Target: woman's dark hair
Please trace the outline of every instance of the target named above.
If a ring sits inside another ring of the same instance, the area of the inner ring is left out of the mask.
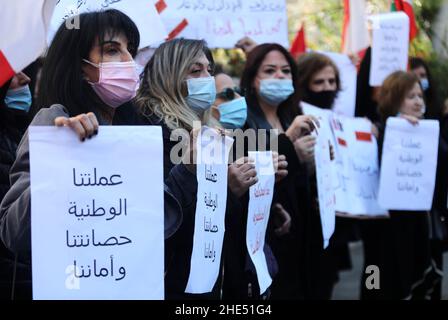
[[[374,123],[380,121],[380,117],[377,108],[377,103],[374,98],[374,87],[370,86],[369,79],[370,79],[371,61],[372,50],[370,46],[366,51],[361,63],[357,78],[356,104],[355,113],[355,117],[366,117]]]
[[[415,84],[420,84],[418,77],[414,74],[409,72],[400,71],[396,71],[386,78],[381,88],[378,104],[378,109],[382,119],[385,123],[388,117],[392,117],[397,115],[402,105],[406,98],[406,95],[414,88]]]
[[[307,53],[300,56],[297,63],[299,78],[297,82],[298,88],[299,88],[300,98],[303,101],[307,99],[306,94],[309,89],[310,84],[313,77],[316,73],[322,70],[328,66],[332,67],[335,73],[337,89],[335,90],[340,91],[341,89],[341,83],[339,70],[334,62],[328,56],[318,53]]]
[[[79,15],[80,27],[76,29],[68,29],[65,24],[61,25],[54,38],[48,51],[43,67],[38,91],[39,95],[36,107],[37,110],[33,110],[33,114],[37,113],[38,109],[56,104],[62,104],[68,111],[71,117],[92,111],[92,105],[104,105],[85,79],[82,71],[83,59],[89,59],[89,54],[98,39],[99,43],[107,42],[106,36],[111,38],[118,34],[123,33],[128,41],[128,49],[134,58],[136,56],[140,41],[140,37],[138,29],[134,22],[125,14],[117,10],[106,10],[108,11],[86,13]]]
[[[417,57],[410,57],[409,62],[409,67],[411,71],[422,67],[425,69],[429,83],[429,88],[424,93],[425,98],[426,106],[427,107],[425,117],[432,119],[439,119],[441,116],[441,110],[440,105],[437,100],[436,90],[431,74],[430,70],[427,63],[421,58]]]
[[[265,118],[264,114],[258,102],[255,89],[253,86],[254,81],[263,61],[268,54],[273,51],[278,51],[282,53],[288,62],[291,68],[292,79],[295,91],[288,99],[279,105],[277,113],[283,126],[288,127],[292,122],[296,116],[300,114],[299,109],[299,94],[297,86],[298,75],[296,62],[289,52],[282,46],[278,44],[271,43],[269,44],[263,44],[256,47],[248,54],[240,85],[242,93],[245,97],[250,112],[259,117]]]

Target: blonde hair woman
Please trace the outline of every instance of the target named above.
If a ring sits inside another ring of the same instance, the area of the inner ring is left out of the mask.
[[[136,101],[137,106],[141,109],[143,115],[149,119],[162,121],[171,131],[180,128],[192,131],[194,121],[199,121],[203,124],[212,127],[219,127],[219,123],[211,117],[210,108],[216,97],[215,81],[213,76],[214,64],[212,55],[204,41],[183,39],[176,39],[162,44],[156,51],[144,70],[143,79]]]
[[[165,245],[166,263],[165,269],[166,273],[165,281],[166,295],[167,299],[179,299],[186,298],[185,290],[188,280],[193,243],[196,204],[197,182],[195,175],[196,171],[193,165],[177,164],[171,156],[176,154],[179,134],[172,134],[175,129],[183,129],[191,133],[196,120],[201,124],[214,128],[220,128],[220,123],[211,116],[211,107],[216,98],[215,80],[213,76],[214,63],[212,55],[205,42],[200,40],[176,39],[162,44],[155,52],[144,71],[140,88],[135,103],[143,117],[143,124],[158,125],[162,126],[164,140],[164,170],[166,184],[177,194],[182,194],[182,198],[177,200],[182,203],[183,215],[182,224],[174,236],[167,240]],[[229,166],[228,184],[230,191],[228,197],[228,204],[233,196],[240,197],[247,192],[250,186],[257,183],[255,167],[245,159],[243,164]],[[221,282],[219,278],[212,292],[200,297],[219,299],[220,286]],[[169,172],[179,178],[174,182],[169,177]]]

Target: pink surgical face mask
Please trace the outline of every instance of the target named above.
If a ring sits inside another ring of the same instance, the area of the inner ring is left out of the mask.
[[[113,108],[116,108],[125,103],[130,101],[136,96],[139,85],[139,76],[136,65],[134,61],[124,62],[109,62],[96,64],[84,59],[85,62],[99,69],[100,73],[99,82],[89,82],[93,89],[103,102]]]

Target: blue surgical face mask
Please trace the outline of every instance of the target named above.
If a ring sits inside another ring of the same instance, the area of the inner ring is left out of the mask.
[[[430,86],[429,84],[429,80],[426,78],[422,78],[420,81],[423,91],[424,91],[428,90]]]
[[[291,79],[265,79],[260,81],[260,95],[265,101],[274,106],[277,106],[289,98],[294,92],[293,83]]]
[[[239,98],[219,105],[220,119],[220,123],[227,129],[235,129],[242,128],[246,122],[247,116],[247,104],[245,98]]]
[[[188,94],[189,95],[186,97],[187,105],[197,113],[201,115],[211,107],[216,98],[215,77],[205,77],[203,78],[193,78],[187,80]]]
[[[23,111],[27,113],[30,109],[32,102],[32,97],[30,89],[28,85],[26,85],[16,89],[12,89],[8,90],[5,99],[5,103],[8,108]]]

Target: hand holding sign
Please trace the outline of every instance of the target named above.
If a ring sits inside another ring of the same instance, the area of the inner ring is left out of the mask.
[[[65,117],[57,117],[54,122],[57,127],[67,126],[75,131],[81,141],[85,141],[87,138],[91,138],[98,133],[99,124],[97,119],[94,113],[91,112],[86,114],[81,114],[77,116],[69,118]]]
[[[229,165],[228,170],[228,183],[229,187],[233,194],[240,198],[243,195],[248,191],[250,187],[258,182],[257,173],[255,169],[254,160],[248,157],[244,157]]]
[[[304,115],[300,116],[297,116],[292,123],[285,133],[293,143],[299,138],[309,134],[315,130],[318,130],[319,122],[317,118],[312,115]]]

